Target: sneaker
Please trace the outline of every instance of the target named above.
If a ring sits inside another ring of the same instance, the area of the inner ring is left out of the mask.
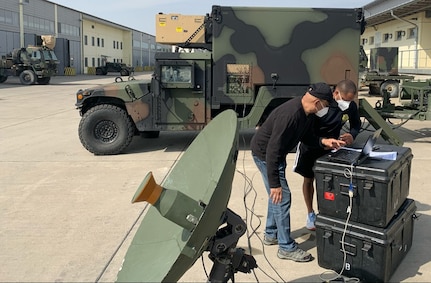
[[[298,262],[307,262],[313,260],[313,258],[311,254],[299,248],[297,248],[293,251],[287,251],[279,249],[277,254],[278,258],[282,259],[286,259],[291,260]]]
[[[272,245],[276,245],[278,244],[278,240],[277,238],[273,238],[267,237],[265,234],[263,241],[264,244],[269,246]]]
[[[308,213],[306,221],[306,227],[307,229],[312,231],[316,230],[315,224],[316,216],[314,212],[314,211],[310,213]]]

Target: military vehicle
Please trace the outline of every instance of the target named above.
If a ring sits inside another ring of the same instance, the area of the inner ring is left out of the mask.
[[[44,84],[49,84],[51,77],[57,75],[57,66],[59,62],[53,49],[55,45],[55,38],[52,36],[40,36],[42,42],[41,46],[29,46],[25,48],[14,49],[12,52],[1,58],[0,63],[0,83],[5,82],[9,76],[19,76],[21,84],[28,85],[34,84],[36,83],[46,85]]]
[[[386,120],[393,125],[393,128],[402,126],[405,123],[410,120],[416,120],[423,121],[431,119],[431,104],[428,103],[428,99],[431,95],[431,79],[420,81],[421,80],[406,81],[402,83],[397,105],[391,102],[391,96],[386,90],[384,92],[382,101],[378,100],[375,105],[374,108],[382,118]]]
[[[361,116],[366,118],[373,126],[388,127],[382,122],[386,122],[392,130],[401,126],[410,120],[416,120],[423,121],[431,119],[431,106],[428,102],[428,97],[431,96],[431,80],[414,80],[414,76],[406,75],[402,75],[398,73],[398,48],[382,48],[382,47],[371,49],[371,70],[367,68],[368,58],[361,45],[360,52],[360,78],[359,85],[368,85],[370,94],[382,95],[382,99],[377,101],[374,106],[369,105],[365,100],[359,99],[359,107]],[[392,131],[385,130],[384,138],[393,144],[401,146],[404,142]],[[398,104],[392,103],[391,98],[397,99]]]
[[[303,95],[310,83],[322,81],[334,85],[341,80],[348,78],[356,81],[358,77],[359,39],[365,25],[362,9],[237,7],[213,6],[211,13],[204,16],[187,16],[179,14],[156,14],[156,42],[190,49],[194,52],[155,53],[155,70],[151,80],[128,80],[78,91],[76,105],[82,117],[79,126],[79,138],[85,149],[97,155],[118,154],[128,146],[134,135],[141,134],[156,138],[161,131],[201,130],[217,115],[227,109],[233,109],[237,114],[241,129],[257,127],[275,107],[292,98]]]
[[[359,85],[369,87],[369,94],[382,95],[384,91],[388,92],[391,97],[397,97],[400,93],[400,82],[407,80],[413,80],[414,76],[398,74],[398,47],[379,47],[370,49],[370,68],[364,68],[368,62],[368,58],[362,46],[360,46],[361,59],[360,65],[365,69],[361,76]]]
[[[134,70],[134,68],[126,65],[127,64],[116,62],[106,62],[104,66],[102,66],[96,67],[96,75],[107,75],[108,72],[119,72],[121,76],[128,76],[132,74]]]

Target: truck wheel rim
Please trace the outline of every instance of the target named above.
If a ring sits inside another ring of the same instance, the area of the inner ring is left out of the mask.
[[[118,134],[118,129],[115,123],[111,121],[106,120],[99,122],[95,127],[94,132],[96,139],[101,141],[107,143],[111,142],[115,140]]]

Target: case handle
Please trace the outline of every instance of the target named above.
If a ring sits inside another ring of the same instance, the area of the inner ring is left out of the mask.
[[[339,184],[340,188],[340,194],[345,196],[349,197],[349,192],[350,184],[341,183]],[[357,195],[357,189],[356,185],[352,185],[353,187],[353,197],[356,197]]]
[[[356,256],[356,245],[344,242],[344,251],[343,250],[343,244],[341,240],[340,243],[340,250],[342,253],[345,252],[347,254],[352,256]]]

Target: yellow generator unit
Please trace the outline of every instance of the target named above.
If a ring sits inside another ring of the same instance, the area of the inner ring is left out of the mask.
[[[171,14],[156,14],[156,42],[166,44],[194,43],[205,43],[205,29],[204,27],[205,17],[200,15],[196,16],[191,15]]]
[[[42,45],[50,49],[54,49],[56,43],[56,39],[55,36],[51,35],[41,35],[42,43]]]

